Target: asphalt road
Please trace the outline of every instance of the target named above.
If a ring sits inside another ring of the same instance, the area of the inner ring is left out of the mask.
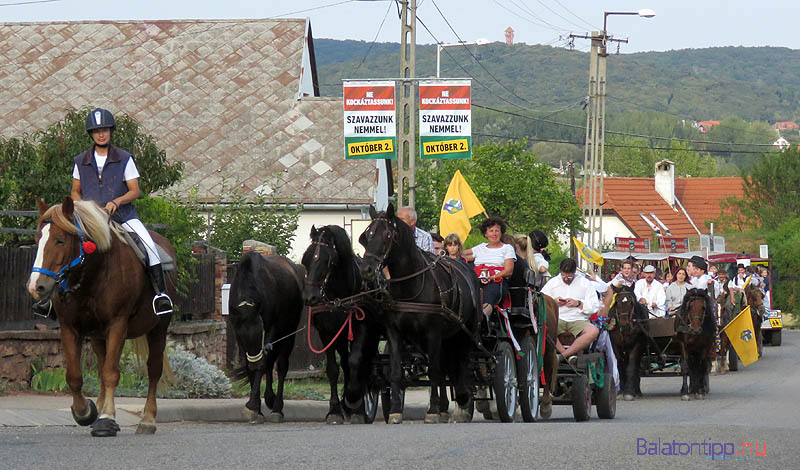
[[[469,424],[426,425],[415,421],[396,426],[382,424],[329,426],[320,424],[245,425],[241,424],[161,424],[156,436],[135,436],[132,428],[124,428],[118,437],[109,439],[91,438],[86,428],[64,427],[19,428],[0,429],[0,468],[168,468],[172,470],[203,468],[469,468],[531,468],[539,466],[573,468],[709,468],[800,468],[800,407],[797,403],[797,392],[800,388],[800,332],[785,330],[782,347],[766,347],[763,359],[739,372],[711,377],[711,394],[703,401],[682,402],[679,396],[680,378],[643,379],[644,398],[633,402],[619,402],[615,420],[598,420],[595,413],[589,422],[575,423],[569,406],[556,406],[551,421],[531,424],[503,424],[480,421]],[[659,452],[677,452],[691,455],[644,455],[660,442]],[[717,455],[712,462],[709,456],[713,449]]]

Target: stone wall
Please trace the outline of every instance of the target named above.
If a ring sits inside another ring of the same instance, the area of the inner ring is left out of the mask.
[[[64,367],[64,361],[61,347],[59,330],[25,330],[23,331],[0,331],[0,380],[27,386],[31,376],[31,362],[38,357],[42,358],[46,367]],[[227,334],[225,321],[203,321],[201,322],[177,323],[170,326],[168,340],[170,346],[180,344],[198,356],[206,359],[210,363],[222,369],[225,367]],[[93,354],[87,341],[83,349],[83,355]]]

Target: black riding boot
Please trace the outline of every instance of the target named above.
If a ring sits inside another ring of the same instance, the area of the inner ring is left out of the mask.
[[[161,263],[156,265],[149,266],[148,271],[156,294],[153,299],[153,310],[156,315],[161,315],[171,313],[173,312],[173,305],[171,300],[166,291],[165,282]]]

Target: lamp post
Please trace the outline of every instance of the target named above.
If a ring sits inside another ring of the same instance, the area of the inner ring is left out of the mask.
[[[440,64],[441,50],[446,47],[462,46],[479,45],[484,45],[490,42],[486,39],[481,38],[471,42],[462,41],[455,43],[438,43],[437,48],[436,77],[440,79]]]
[[[651,18],[655,16],[655,12],[649,8],[633,12],[604,12],[603,30],[599,32],[594,31],[591,36],[575,35],[570,34],[570,38],[577,37],[591,40],[588,105],[587,110],[586,137],[584,168],[583,213],[587,215],[588,237],[583,237],[586,244],[600,250],[603,243],[602,203],[604,172],[605,110],[606,88],[606,71],[607,45],[609,41],[627,43],[627,39],[617,39],[607,34],[607,20],[610,15],[637,15],[644,18]],[[597,239],[594,238],[597,229]]]

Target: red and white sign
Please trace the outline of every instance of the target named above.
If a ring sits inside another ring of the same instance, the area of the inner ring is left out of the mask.
[[[345,81],[343,85],[344,129],[345,155],[347,159],[393,159],[396,155],[396,134],[395,83],[391,81]]]
[[[471,158],[471,82],[467,80],[422,80],[419,85],[419,120],[420,154],[422,158]]]

